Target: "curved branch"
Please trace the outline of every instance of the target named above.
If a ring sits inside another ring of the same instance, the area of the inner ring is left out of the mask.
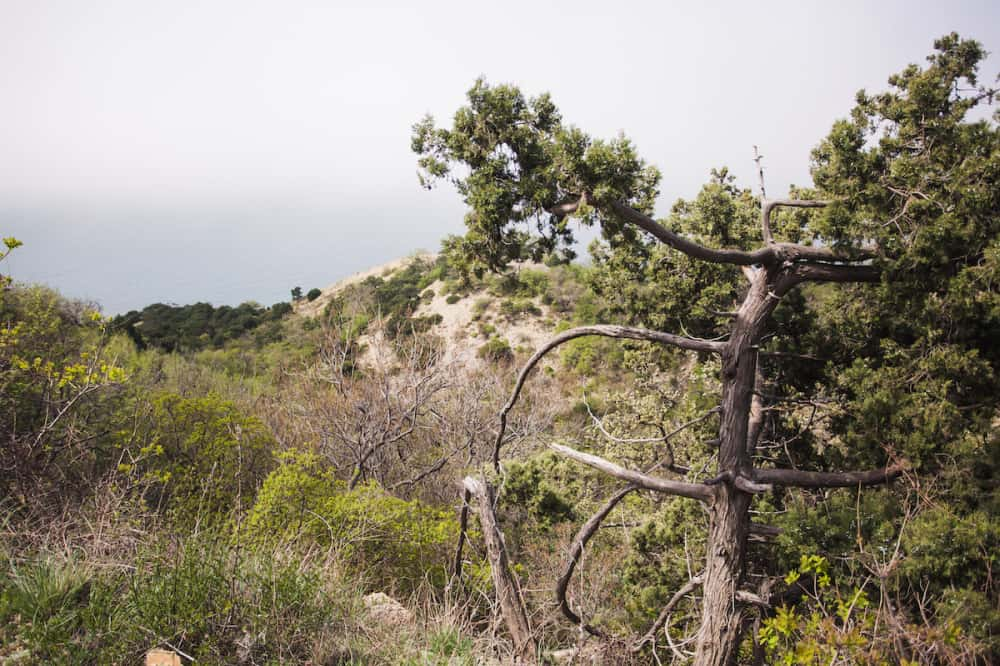
[[[676,605],[687,595],[692,592],[695,588],[702,583],[702,577],[696,577],[691,579],[674,594],[661,611],[657,618],[646,633],[630,648],[632,652],[637,652],[646,644],[655,640],[655,635],[667,621]]]
[[[820,472],[786,469],[759,469],[754,471],[754,481],[761,483],[790,487],[815,488],[869,486],[888,482],[900,476],[908,466],[901,462],[882,469],[863,471],[837,472]]]
[[[829,248],[808,246],[792,243],[769,243],[763,247],[752,251],[710,248],[686,238],[662,225],[652,218],[617,200],[594,202],[585,194],[575,201],[564,202],[548,210],[558,216],[569,215],[585,204],[592,204],[614,213],[624,220],[644,230],[661,242],[691,257],[711,262],[746,266],[755,265],[777,265],[785,262],[842,261],[872,258],[869,251],[857,248],[846,254]],[[827,202],[804,200],[778,199],[769,201],[770,207],[781,206],[815,207],[826,206]]]
[[[662,242],[692,257],[715,263],[723,263],[747,266],[754,265],[766,265],[770,266],[788,262],[827,262],[857,260],[871,258],[870,252],[862,249],[852,249],[849,255],[829,248],[809,246],[786,242],[772,243],[753,251],[708,248],[690,240],[668,229],[651,218],[621,203],[613,201],[607,206],[627,221],[645,230]],[[788,200],[776,200],[782,205],[805,204],[814,204],[818,202]]]
[[[639,488],[635,485],[630,485],[617,492],[580,528],[571,545],[563,571],[556,583],[556,598],[563,615],[573,623],[579,625],[591,635],[602,638],[607,638],[607,634],[601,630],[583,621],[579,615],[572,610],[566,596],[568,586],[584,548],[588,541],[597,531],[601,523],[620,502],[630,493]]]
[[[714,491],[707,485],[677,481],[656,477],[632,470],[627,469],[600,457],[578,451],[569,447],[553,443],[549,445],[554,451],[581,463],[588,465],[617,478],[627,481],[641,488],[698,500],[709,503],[714,497]]]
[[[686,238],[668,229],[650,217],[618,201],[612,201],[607,204],[608,208],[626,221],[646,231],[663,243],[691,257],[715,263],[724,263],[742,265],[764,264],[773,262],[773,252],[769,246],[750,253],[742,250],[709,248]]]
[[[719,342],[701,340],[640,328],[609,325],[594,325],[569,329],[551,340],[533,354],[522,369],[509,399],[499,413],[500,425],[494,446],[492,461],[495,470],[499,471],[499,454],[507,422],[507,415],[516,403],[525,382],[530,372],[545,355],[560,345],[573,339],[586,336],[599,336],[650,341],[666,344],[693,351],[721,353],[725,345]]]
[[[769,199],[763,196],[763,172],[761,171],[762,196],[761,209],[761,217],[764,240],[768,243],[774,243],[770,225],[770,218],[772,210],[777,207],[817,208],[826,207],[830,202],[822,200]]]

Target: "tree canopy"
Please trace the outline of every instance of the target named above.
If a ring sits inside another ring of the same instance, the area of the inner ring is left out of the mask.
[[[429,116],[414,126],[413,142],[425,187],[443,179],[453,183],[468,206],[466,234],[447,248],[457,261],[474,268],[499,270],[513,260],[565,250],[572,241],[569,217],[601,228],[593,287],[609,299],[622,323],[672,332],[604,326],[569,331],[531,358],[503,414],[512,406],[539,355],[576,336],[594,335],[651,340],[721,356],[716,478],[650,479],[598,457],[558,446],[557,452],[640,486],[705,501],[711,509],[697,664],[733,661],[750,611],[729,611],[751,571],[774,576],[795,551],[819,553],[859,564],[847,581],[875,577],[894,626],[957,622],[997,650],[990,626],[1000,626],[989,553],[1000,547],[997,512],[997,421],[1000,404],[1000,137],[997,114],[985,114],[997,91],[980,85],[977,68],[986,54],[979,43],[951,34],[937,40],[925,66],[912,65],[890,78],[886,93],[859,92],[850,117],[837,121],[812,153],[813,186],[776,199],[738,188],[726,169],[717,170],[694,200],[677,202],[665,220],[651,218],[660,176],[624,135],[605,142],[565,123],[548,95],[527,99],[517,87],[476,82],[449,128],[439,128]],[[759,511],[766,505],[787,530],[772,552],[746,551],[751,495]],[[883,484],[903,474],[886,498],[854,504],[810,489]],[[941,653],[932,630],[917,630],[886,649],[898,660]],[[794,525],[821,503],[831,526],[809,533]],[[956,607],[956,594],[980,600],[967,607],[988,608],[974,621]],[[879,561],[864,549],[871,542],[897,556]],[[803,559],[800,569],[818,575],[819,561]],[[915,593],[932,577],[933,595]],[[569,610],[568,619],[600,634]],[[929,535],[943,532],[949,541],[939,543]],[[792,622],[782,636],[800,635]]]

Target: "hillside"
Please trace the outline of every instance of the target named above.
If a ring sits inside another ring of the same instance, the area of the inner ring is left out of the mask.
[[[553,270],[543,264],[523,262],[515,266],[511,275],[514,286],[522,283],[521,274],[529,274],[535,281],[535,286],[528,288],[513,286],[505,290],[494,282],[481,282],[459,288],[444,279],[435,279],[422,289],[420,298],[411,313],[412,319],[431,321],[426,331],[441,338],[444,342],[441,363],[479,364],[485,361],[479,351],[492,340],[495,348],[505,344],[513,351],[531,353],[555,333],[556,323],[566,317],[566,303],[561,311],[546,291],[549,280],[556,278]],[[322,289],[322,294],[312,301],[302,301],[295,306],[296,315],[311,318],[320,318],[331,304],[348,292],[373,279],[391,280],[405,270],[418,264],[433,265],[439,258],[435,254],[418,254],[396,260],[353,275]],[[360,336],[357,342],[370,348],[381,331],[372,330]],[[374,303],[376,311],[380,304]]]

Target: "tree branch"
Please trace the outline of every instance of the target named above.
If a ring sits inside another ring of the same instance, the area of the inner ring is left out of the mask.
[[[556,598],[563,615],[573,623],[579,625],[591,635],[602,638],[607,638],[607,634],[601,630],[583,621],[579,615],[572,610],[566,596],[568,587],[576,566],[586,544],[597,531],[601,523],[620,502],[630,493],[640,487],[636,485],[629,485],[616,493],[580,528],[571,545],[564,568],[556,584]]]
[[[631,652],[638,652],[646,644],[655,640],[655,635],[668,620],[673,610],[680,601],[702,583],[702,577],[696,577],[691,579],[674,594],[661,611],[657,618],[646,633],[631,648]]]
[[[758,469],[754,471],[754,480],[759,483],[790,487],[815,488],[870,486],[888,482],[900,476],[908,466],[901,462],[882,469],[863,471],[835,472],[820,472],[785,469]]]
[[[467,537],[469,510],[472,496],[470,490],[463,485],[463,491],[462,506],[460,511],[459,524],[459,536],[453,563],[452,574],[454,580],[461,580],[464,543]]]
[[[714,496],[714,491],[707,485],[684,482],[661,478],[626,469],[600,457],[578,451],[569,447],[553,443],[549,445],[554,451],[579,462],[595,468],[614,477],[627,481],[639,487],[658,492],[696,499],[705,502],[710,502]]]
[[[494,510],[495,494],[493,487],[484,480],[469,476],[464,479],[463,484],[466,491],[476,499],[480,521],[491,567],[493,580],[502,615],[513,640],[516,656],[525,664],[532,664],[536,663],[537,643],[532,632],[521,590],[517,579],[511,571],[502,532],[499,527]]]
[[[880,281],[881,271],[873,266],[861,264],[833,264],[809,263],[796,265],[790,278],[796,283],[807,281],[824,282],[839,282],[843,283],[856,282],[866,282],[871,283]]]
[[[584,204],[592,204],[611,211],[627,222],[645,230],[661,242],[691,257],[711,262],[746,266],[755,265],[772,266],[789,262],[829,262],[855,260],[871,258],[871,254],[866,250],[858,249],[848,255],[829,248],[800,245],[795,243],[769,243],[764,247],[751,251],[709,248],[682,236],[667,228],[650,217],[616,200],[594,203],[585,194],[575,202],[565,202],[549,209],[554,214],[564,216],[572,213]],[[815,207],[826,206],[827,202],[804,200],[778,199],[765,202],[772,208],[776,206]]]
[[[774,243],[770,225],[770,216],[774,208],[781,207],[810,208],[819,208],[826,207],[831,202],[820,200],[773,199],[767,199],[763,192],[763,173],[761,170],[762,194],[761,220],[764,239],[766,243]]]
[[[693,351],[720,353],[725,347],[724,343],[695,339],[661,332],[638,328],[608,325],[596,325],[574,328],[566,331],[551,340],[533,354],[522,369],[509,399],[499,413],[500,425],[494,446],[492,461],[495,470],[499,471],[499,454],[507,423],[507,415],[516,403],[525,382],[530,372],[545,355],[562,344],[576,338],[587,336],[600,336],[627,339],[643,340],[662,343]]]

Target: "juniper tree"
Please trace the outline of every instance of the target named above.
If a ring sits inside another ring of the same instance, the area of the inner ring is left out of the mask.
[[[553,445],[556,452],[628,483],[585,526],[570,549],[570,566],[556,587],[565,616],[597,635],[566,602],[567,581],[588,538],[619,500],[636,487],[701,501],[709,515],[705,563],[691,585],[703,588],[695,664],[727,664],[735,661],[749,608],[768,601],[748,585],[748,536],[756,529],[749,510],[755,494],[781,495],[788,488],[858,488],[887,484],[901,474],[942,475],[950,462],[985,461],[997,408],[1000,325],[1000,141],[996,119],[969,120],[970,111],[993,102],[994,92],[979,85],[976,70],[985,53],[979,44],[951,34],[937,41],[925,67],[911,66],[889,80],[890,90],[873,96],[860,92],[849,118],[838,121],[812,153],[813,190],[793,190],[787,198],[749,199],[734,188],[726,172],[716,172],[699,205],[679,203],[666,221],[652,218],[660,175],[624,136],[600,141],[565,123],[548,94],[528,99],[515,86],[476,82],[449,128],[437,127],[429,116],[414,126],[413,143],[426,187],[442,179],[453,183],[467,204],[467,233],[448,246],[470,267],[499,270],[515,259],[567,248],[573,241],[569,219],[601,227],[596,259],[608,293],[616,294],[623,325],[598,325],[566,330],[529,359],[501,416],[501,426],[534,367],[544,355],[570,339],[590,335],[650,341],[720,359],[716,468],[707,479],[636,470],[567,446]],[[762,431],[790,426],[768,416],[791,395],[837,405],[822,427],[799,422],[810,455],[762,456],[758,446]],[[501,466],[503,426],[494,451],[494,465]],[[649,329],[686,320],[686,331]],[[985,503],[991,482],[969,502]]]

